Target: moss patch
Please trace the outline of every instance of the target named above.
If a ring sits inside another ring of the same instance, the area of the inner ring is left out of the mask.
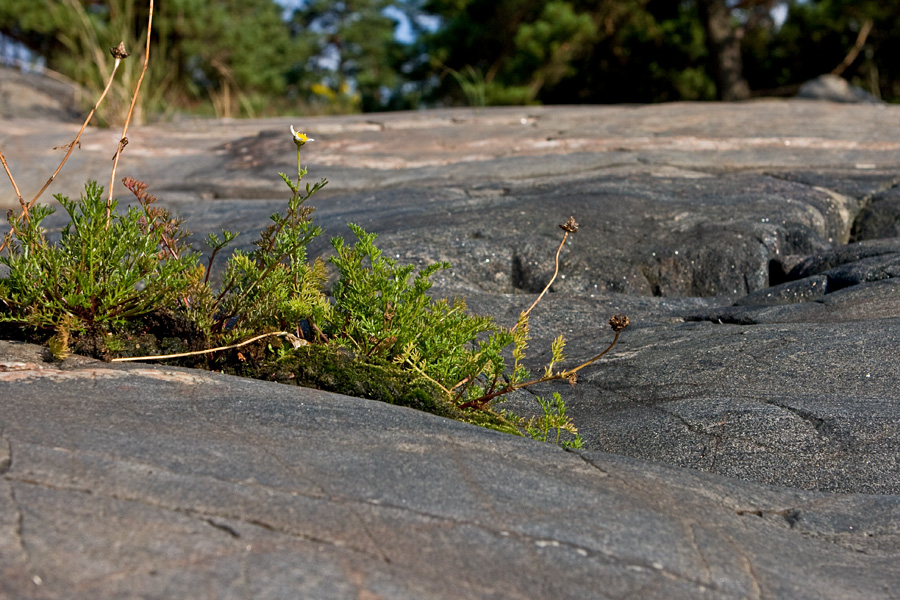
[[[281,358],[269,360],[256,368],[245,363],[237,370],[236,374],[312,388],[399,405],[516,435],[522,435],[517,429],[500,416],[492,412],[473,410],[460,410],[439,386],[425,378],[387,363],[377,364],[365,363],[357,359],[352,352],[340,347],[314,344],[286,353]]]
[[[251,375],[258,378],[326,390],[351,396],[371,399],[412,408],[451,418],[460,418],[460,412],[445,396],[444,392],[432,382],[389,364],[367,364],[359,360],[347,349],[326,345],[311,344],[264,363]]]
[[[103,360],[122,357],[154,356],[195,351],[208,348],[208,341],[200,329],[183,314],[166,309],[159,309],[128,321],[125,326],[109,331],[99,328],[72,335],[70,341],[71,351]],[[165,361],[169,364],[191,367],[206,368],[209,355],[199,355],[176,360]]]

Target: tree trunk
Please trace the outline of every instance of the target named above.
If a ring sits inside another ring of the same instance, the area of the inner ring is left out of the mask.
[[[707,40],[707,46],[713,62],[713,68],[719,99],[727,101],[731,101],[747,99],[750,95],[749,85],[743,76],[739,34],[732,25],[730,10],[724,0],[697,0],[700,17],[704,24]]]

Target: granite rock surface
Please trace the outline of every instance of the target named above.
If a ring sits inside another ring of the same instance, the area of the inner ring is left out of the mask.
[[[207,598],[619,598],[636,594],[646,598],[895,598],[900,536],[897,496],[810,492],[770,487],[595,451],[572,452],[381,403],[281,385],[168,367],[116,366],[82,359],[60,366],[42,363],[37,347],[0,343],[0,381],[4,412],[0,442],[0,598]]]
[[[296,168],[288,127],[291,123],[317,140],[304,148],[311,178],[331,181],[313,203],[328,235],[347,235],[348,220],[377,233],[387,255],[421,265],[447,259],[454,267],[435,278],[438,295],[466,295],[470,307],[511,324],[551,277],[560,224],[573,215],[582,227],[563,248],[561,276],[532,315],[531,366],[539,370],[554,336],[565,334],[572,362],[590,356],[609,342],[608,316],[625,312],[633,323],[609,357],[576,383],[516,393],[507,406],[525,414],[535,409],[533,394],[563,393],[587,448],[570,452],[367,401],[163,367],[117,367],[80,361],[46,365],[34,347],[5,344],[0,349],[0,468],[4,493],[0,597],[173,597],[201,588],[216,597],[283,597],[295,589],[310,597],[662,597],[897,598],[900,508],[900,369],[895,357],[900,343],[900,203],[900,107],[791,100],[738,104],[681,104],[623,107],[538,107],[227,122],[187,120],[133,130],[118,174],[141,179],[197,233],[240,229],[245,248],[288,197],[276,172]],[[78,126],[17,119],[1,122],[0,143],[25,197],[39,189]],[[75,195],[87,175],[105,179],[118,132],[89,129],[52,191]],[[0,193],[0,209],[18,205],[10,190]],[[324,238],[312,253],[329,252]]]

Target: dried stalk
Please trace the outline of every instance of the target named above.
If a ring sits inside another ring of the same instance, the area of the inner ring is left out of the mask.
[[[22,207],[24,215],[27,221],[30,221],[27,207],[7,163],[7,162],[1,150],[0,153],[0,160],[17,196],[19,202]],[[0,249],[1,251],[4,245],[0,245]]]
[[[555,259],[555,269],[552,277],[538,297],[527,310],[521,313],[519,321],[509,331],[514,332],[518,326],[519,322],[522,322],[522,317],[527,317],[534,308],[548,291],[555,280],[559,272],[559,257],[562,249],[570,233],[573,234],[578,231],[578,224],[571,215],[568,220],[563,224],[558,226],[564,230],[564,236],[556,252]]]
[[[867,19],[864,23],[859,32],[856,41],[851,49],[839,65],[836,66],[831,72],[831,74],[840,76],[856,59],[863,48],[867,38],[873,27],[873,20]]]
[[[234,345],[225,346],[204,350],[165,355],[113,358],[109,362],[130,362],[139,361],[162,360],[167,359],[201,355],[221,351],[238,348],[270,336],[294,336],[288,332],[281,331],[262,334]]]
[[[106,216],[108,224],[110,218],[111,208],[113,197],[113,190],[115,179],[115,175],[120,156],[124,148],[128,143],[127,132],[133,113],[139,93],[148,65],[149,61],[153,14],[154,2],[150,0],[144,63],[137,83],[131,99],[131,103],[125,121],[121,137],[113,158],[113,166],[111,171],[110,182],[108,190],[107,211]]]
[[[117,70],[121,61],[117,58],[114,63],[113,69],[107,82],[106,86],[84,122],[74,140],[68,145],[68,149],[60,164],[41,189],[27,205],[27,208],[32,207],[51,184],[69,158],[76,145],[80,145],[80,138],[97,109],[106,96],[110,88]]]

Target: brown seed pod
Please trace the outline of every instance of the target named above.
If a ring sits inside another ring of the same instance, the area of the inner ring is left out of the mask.
[[[630,323],[629,318],[625,315],[615,315],[609,319],[609,324],[613,330],[618,333],[627,327]]]

